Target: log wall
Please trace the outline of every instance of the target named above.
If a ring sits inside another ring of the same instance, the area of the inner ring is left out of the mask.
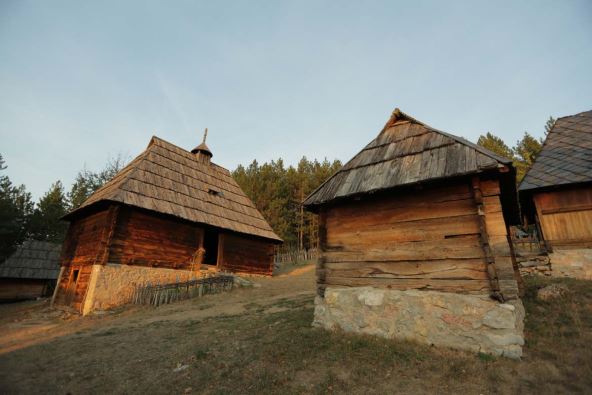
[[[108,263],[128,264],[144,266],[153,266],[170,268],[190,269],[192,256],[200,245],[202,230],[198,225],[163,217],[145,211],[123,206],[119,213],[111,240],[107,259]]]
[[[70,224],[62,250],[61,261],[61,265],[67,266],[76,265],[91,265],[101,258],[104,250],[104,246],[101,242],[104,234],[109,225],[110,215],[111,212],[108,208],[103,210],[75,220]]]
[[[194,270],[193,258],[198,248],[203,245],[203,226],[127,206],[113,205],[104,210],[76,219],[70,225],[62,253],[61,264],[66,267],[59,281],[55,302],[59,305],[68,305],[80,311],[87,292],[93,265],[116,264],[190,270]],[[273,244],[265,240],[236,234],[225,233],[221,231],[218,247],[218,267],[228,271],[271,275],[273,270]],[[74,270],[79,272],[77,280],[73,281]]]
[[[482,237],[483,227],[471,182],[467,182],[404,193],[398,192],[349,202],[322,210],[319,217],[320,225],[319,231],[321,252],[317,268],[317,279],[320,295],[327,286],[369,286],[402,290],[419,289],[476,294],[491,294],[491,289]],[[495,250],[493,255],[500,256],[509,249],[499,196],[499,188],[496,181],[482,183],[484,203],[483,209]],[[510,275],[513,279],[512,262],[510,258]]]
[[[557,191],[538,193],[533,196],[544,239],[551,248],[567,249],[576,248],[592,248],[592,186]]]
[[[221,256],[219,256],[219,265],[221,269],[233,272],[244,273],[267,275],[272,275],[273,269],[274,245],[268,241],[235,234],[224,233],[221,242]]]

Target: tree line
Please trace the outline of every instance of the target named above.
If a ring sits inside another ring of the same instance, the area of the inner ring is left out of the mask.
[[[286,248],[294,247],[307,249],[316,247],[317,237],[317,229],[316,216],[304,210],[300,202],[329,177],[339,170],[343,164],[338,160],[330,161],[325,158],[322,162],[303,157],[296,166],[285,166],[281,158],[261,165],[255,160],[245,167],[240,164],[232,173],[233,177],[246,194],[254,203],[274,230],[284,241]]]
[[[514,166],[516,170],[517,183],[520,183],[527,171],[531,167],[542,148],[544,138],[537,139],[525,131],[522,138],[518,140],[514,146],[510,147],[499,137],[488,131],[486,134],[479,137],[477,144],[501,156],[512,160]],[[550,117],[545,124],[545,137],[554,125],[556,121],[553,117]]]
[[[60,180],[53,183],[48,190],[37,202],[33,201],[31,193],[27,192],[25,185],[15,186],[5,172],[8,166],[0,153],[0,262],[4,261],[23,240],[30,239],[60,243],[64,240],[68,224],[60,219],[68,212],[77,208],[93,193],[124,167],[125,160],[120,156],[110,160],[102,171],[91,171],[85,168],[78,172],[74,182],[67,192]]]
[[[305,197],[341,168],[342,164],[339,160],[310,160],[303,156],[296,166],[286,166],[281,158],[261,164],[254,159],[248,166],[239,165],[232,173],[233,177],[280,237],[284,239],[286,248],[313,248],[317,246],[317,216],[302,209],[301,203]],[[37,202],[33,202],[31,195],[24,185],[14,186],[5,172],[7,166],[0,153],[0,263],[13,252],[18,244],[28,238],[59,243],[63,241],[67,228],[67,223],[59,219],[68,212],[77,208],[93,193],[108,181],[124,167],[126,160],[120,156],[110,160],[101,171],[91,171],[85,168],[78,173],[68,192],[59,180],[52,184],[48,191]],[[544,140],[535,138],[527,132],[511,147],[499,137],[489,132],[480,136],[477,143],[501,156],[512,160],[517,170],[517,183],[521,180],[540,152]],[[545,126],[545,135],[551,128],[555,121],[550,117]]]

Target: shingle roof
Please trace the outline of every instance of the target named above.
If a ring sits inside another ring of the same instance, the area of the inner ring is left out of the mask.
[[[42,241],[31,240],[27,240],[8,258],[0,265],[0,278],[44,279],[57,279],[60,269],[59,261],[61,249],[61,245]]]
[[[559,118],[548,134],[541,150],[532,167],[526,174],[519,187],[519,191],[524,191],[553,186],[587,182],[592,182],[592,110],[574,115]]]
[[[335,174],[305,199],[304,204],[309,207],[326,203],[334,199],[391,188],[455,176],[476,173],[505,166],[511,167],[511,160],[501,157],[486,149],[459,137],[435,129],[413,118],[396,108],[390,119],[377,137],[347,163]]]
[[[212,163],[203,163],[198,161],[195,155],[154,135],[145,151],[137,157],[111,180],[91,196],[76,210],[66,215],[67,220],[77,211],[101,201],[112,201],[171,215],[187,220],[277,241],[281,241],[251,201],[240,188],[227,169]]]

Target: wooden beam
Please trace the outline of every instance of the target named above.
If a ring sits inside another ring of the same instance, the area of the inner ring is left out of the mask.
[[[327,228],[326,230],[327,216],[326,209],[321,208],[318,216],[319,222],[318,234],[319,240],[319,254],[317,259],[316,270],[316,275],[317,285],[325,283],[326,277],[325,267],[326,259],[325,255],[327,243]],[[317,287],[317,295],[324,298],[325,291],[325,287]]]
[[[120,208],[120,206],[115,204],[110,206],[108,212],[107,226],[104,229],[101,242],[102,245],[99,251],[99,256],[95,263],[104,265],[108,262],[109,256],[110,246],[116,226]]]
[[[483,203],[483,194],[481,188],[481,179],[477,176],[472,177],[472,183],[473,197],[476,204],[479,218],[480,237],[481,245],[486,257],[487,270],[491,292],[491,297],[502,302],[504,301],[504,297],[501,291],[495,262],[495,258],[492,252],[487,231],[486,221],[485,217],[486,213]]]

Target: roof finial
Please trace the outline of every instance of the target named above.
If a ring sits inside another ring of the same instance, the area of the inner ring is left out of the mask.
[[[207,136],[208,130],[206,127],[205,130],[203,138],[202,144],[205,144]]]

